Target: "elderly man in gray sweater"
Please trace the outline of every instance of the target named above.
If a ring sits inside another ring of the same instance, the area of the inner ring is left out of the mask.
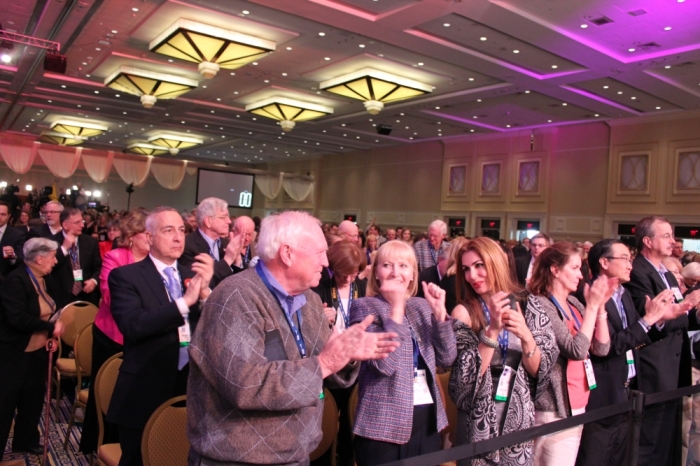
[[[187,433],[191,446],[188,465],[234,466],[251,464],[308,465],[310,454],[320,441],[324,382],[337,387],[348,387],[355,381],[359,367],[357,361],[384,358],[398,346],[395,333],[366,333],[372,316],[341,334],[332,332],[324,315],[321,300],[309,289],[318,284],[323,267],[327,266],[326,243],[318,221],[306,213],[289,211],[263,219],[258,240],[259,263],[253,268],[227,278],[210,295],[191,343]]]

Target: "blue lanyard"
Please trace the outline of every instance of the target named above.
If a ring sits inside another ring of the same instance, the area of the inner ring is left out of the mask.
[[[412,335],[413,355],[413,362],[414,374],[417,372],[418,368],[420,354],[420,350],[418,346],[417,342],[413,336]]]
[[[242,258],[243,268],[246,268],[248,263],[250,262],[250,255],[251,253],[250,246],[246,246],[246,251]]]
[[[581,324],[576,316],[575,312],[570,308],[571,318],[558,302],[554,296],[550,296],[550,299],[555,306],[564,317],[567,321],[571,321],[573,319],[575,330],[579,331]]]
[[[507,329],[502,329],[499,333],[497,338],[499,345],[499,349],[501,353],[502,359],[502,363],[505,365],[507,353],[509,342],[509,333]],[[490,313],[488,308],[484,300],[480,296],[479,298],[484,314],[488,325],[490,325]]]
[[[345,328],[349,328],[349,309],[351,308],[352,301],[354,297],[354,283],[351,283],[350,286],[348,302],[348,310],[345,311],[339,292],[336,286],[332,288],[332,298],[337,301],[338,307],[344,320],[345,324]]]
[[[301,327],[303,322],[300,309],[296,312],[299,325],[299,328],[294,324],[293,319],[289,316],[279,300],[275,291],[262,269],[259,261],[255,268],[255,269],[260,278],[270,292],[278,301],[285,317],[294,336],[296,344],[302,358],[305,358],[307,353],[305,344],[301,332]]]
[[[56,309],[56,305],[54,300],[50,298],[45,295],[42,288],[38,282],[38,280],[29,267],[25,265],[27,271],[30,278],[38,291],[40,295],[44,300],[52,309],[52,315]]]
[[[433,249],[431,244],[429,243],[428,245],[431,256],[436,266],[438,264],[439,252],[439,248],[437,249]]]

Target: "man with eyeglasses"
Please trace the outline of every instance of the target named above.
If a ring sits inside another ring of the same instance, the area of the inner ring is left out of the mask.
[[[700,300],[700,291],[691,293],[683,299],[675,277],[662,264],[662,260],[671,255],[675,243],[672,226],[664,217],[652,216],[641,219],[634,229],[638,254],[634,261],[629,283],[624,285],[631,296],[638,313],[645,318],[647,298],[653,298],[670,289],[674,298],[668,298],[668,304],[691,311],[688,315],[681,313],[679,317],[655,325],[665,334],[664,338],[642,348],[639,354],[640,373],[637,382],[638,390],[647,393],[661,392],[691,385],[691,363],[690,346],[687,330],[699,329],[695,308]],[[681,400],[673,400],[666,403],[655,404],[645,408],[640,440],[639,465],[679,465],[681,461]]]
[[[359,229],[355,223],[349,220],[345,220],[339,224],[338,231],[338,235],[344,239],[356,244],[358,244],[359,236]]]
[[[214,260],[214,274],[210,285],[212,289],[228,276],[241,271],[245,268],[243,264],[240,252],[242,248],[243,236],[229,231],[229,227],[231,223],[227,202],[219,198],[211,197],[201,201],[196,210],[197,229],[185,236],[185,248],[178,262],[185,267],[191,267],[195,261],[195,257],[199,254],[209,254]]]
[[[63,230],[50,238],[60,245],[56,255],[57,263],[51,273],[61,290],[61,295],[55,299],[59,308],[67,304],[78,300],[91,302],[97,306],[100,300],[99,279],[102,263],[97,239],[82,233],[84,223],[81,210],[75,208],[69,208],[62,211],[59,218]]]
[[[256,244],[253,240],[255,236],[255,223],[253,219],[247,216],[240,216],[234,221],[233,228],[233,233],[237,236],[241,235],[241,247],[240,251],[242,268],[244,269],[254,266],[257,260],[257,251]]]
[[[610,352],[604,357],[590,355],[597,385],[596,389],[591,390],[587,410],[597,409],[627,401],[631,390],[636,390],[640,367],[639,350],[664,336],[655,324],[676,318],[679,314],[684,314],[687,306],[672,306],[673,292],[669,290],[662,291],[652,300],[646,299],[644,317],[640,317],[630,294],[623,286],[619,286],[612,297],[605,305],[611,341]],[[626,464],[628,429],[627,414],[622,414],[584,425],[576,466],[610,464]],[[605,239],[592,246],[588,254],[588,259],[593,279],[602,276],[619,281],[620,285],[629,282],[632,269],[632,262],[630,250],[623,242],[613,239]]]
[[[54,236],[61,232],[62,229],[60,219],[60,214],[64,211],[64,207],[59,201],[49,201],[42,207],[45,223],[40,226],[36,226],[31,228],[28,234],[28,238],[39,237],[50,239]]]
[[[442,249],[446,247],[448,243],[445,239],[447,235],[447,225],[442,220],[435,220],[429,225],[428,232],[428,239],[420,241],[414,244],[414,250],[417,259],[419,272],[429,267],[437,266]]]

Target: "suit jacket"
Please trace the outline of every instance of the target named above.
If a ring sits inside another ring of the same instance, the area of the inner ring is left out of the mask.
[[[521,256],[517,257],[515,263],[516,270],[516,274],[518,282],[522,287],[526,287],[526,282],[527,272],[532,258],[531,254]]]
[[[8,224],[0,242],[0,283],[2,283],[3,279],[13,270],[22,263],[23,257],[23,251],[22,249],[26,240],[26,235],[23,231]],[[9,259],[4,257],[4,256],[1,252],[3,247],[10,246],[14,249],[16,257],[14,263]]]
[[[595,409],[627,401],[628,397],[624,385],[628,378],[628,370],[626,356],[627,350],[632,350],[634,355],[637,381],[644,375],[640,373],[639,350],[644,347],[661,338],[661,333],[654,327],[647,333],[639,322],[640,318],[629,291],[622,294],[622,300],[628,327],[623,329],[622,321],[616,305],[614,299],[610,299],[605,305],[611,342],[610,350],[607,356],[590,355],[598,388],[591,391],[587,409]]]
[[[55,236],[51,231],[48,225],[44,223],[43,225],[31,227],[27,236],[27,239],[38,237],[50,239],[54,239],[53,237]]]
[[[186,235],[184,252],[178,262],[185,267],[190,268],[194,262],[194,257],[200,253],[210,254],[210,248],[199,229],[196,230]],[[224,259],[225,250],[228,243],[228,239],[222,239],[219,251],[220,261],[215,261],[214,270],[214,274],[210,286],[213,289],[224,279],[233,274],[244,270],[234,265],[230,267]]]
[[[649,393],[664,391],[691,385],[690,346],[687,330],[690,322],[692,328],[697,328],[695,311],[691,311],[690,316],[684,315],[670,321],[665,322],[662,332],[665,337],[645,347],[639,352],[638,365],[641,375],[637,381],[639,390]],[[646,296],[653,298],[667,288],[656,269],[640,254],[634,260],[630,281],[623,286],[629,291],[639,316],[645,316]],[[666,279],[671,287],[678,287],[677,281],[672,273],[666,273]]]
[[[424,295],[422,287],[422,283],[425,282],[428,284],[433,283],[437,285],[440,283],[440,277],[436,266],[431,266],[420,271],[418,279],[418,284],[417,297],[424,297]]]
[[[143,428],[150,416],[160,404],[174,396],[178,369],[179,346],[178,327],[184,325],[184,320],[175,302],[171,302],[162,278],[150,256],[141,261],[113,269],[108,277],[112,315],[124,338],[123,361],[108,412],[108,421],[135,429]],[[199,317],[199,308],[197,304],[190,308],[189,320],[193,334]],[[178,271],[183,280],[194,276],[188,268],[178,265]]]
[[[0,348],[10,352],[23,352],[29,342],[31,335],[38,331],[48,331],[50,336],[54,329],[54,323],[42,320],[39,300],[39,296],[28,274],[26,267],[22,266],[17,268],[7,276],[0,288]],[[45,280],[48,295],[54,298],[55,285],[50,275],[46,275]],[[3,357],[11,357],[7,352],[3,352]]]
[[[51,274],[62,289],[61,297],[57,304],[60,308],[73,301],[82,300],[90,302],[98,306],[100,298],[99,281],[99,276],[102,265],[102,261],[97,240],[91,236],[80,234],[77,239],[78,245],[79,260],[83,275],[83,283],[90,279],[94,279],[97,285],[91,293],[86,293],[82,291],[76,296],[72,294],[72,289],[74,281],[72,265],[70,255],[64,255],[61,246],[64,240],[63,232],[60,232],[50,238],[58,243],[59,247],[56,254],[57,264],[52,271]]]

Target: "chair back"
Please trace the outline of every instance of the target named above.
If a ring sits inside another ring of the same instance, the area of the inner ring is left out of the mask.
[[[186,435],[187,419],[186,408],[182,402],[186,402],[186,396],[175,397],[165,402],[151,415],[144,429],[141,448],[144,466],[158,466],[162,465],[175,466],[187,466],[187,462],[190,445]],[[179,403],[184,406],[173,406]]]
[[[449,395],[448,385],[451,372],[447,371],[438,375],[438,385],[448,420],[448,427],[442,431],[442,435],[447,435],[452,445],[455,445],[455,433],[457,422],[457,408]]]
[[[82,377],[91,375],[92,355],[93,331],[93,324],[87,324],[77,335],[75,339],[74,350],[76,366],[76,371],[78,375],[78,390],[82,385]]]
[[[314,461],[322,456],[330,448],[336,443],[339,426],[339,413],[338,408],[333,396],[328,389],[324,388],[324,408],[322,420],[322,431],[323,435],[321,441],[314,451],[310,455],[310,461]]]
[[[105,426],[105,418],[112,396],[122,362],[123,353],[120,352],[106,360],[98,372],[94,382],[94,393],[98,419],[99,428],[98,447],[102,445]]]
[[[61,337],[62,342],[67,345],[73,345],[78,332],[88,325],[94,322],[98,309],[94,304],[84,301],[76,301],[65,306],[61,311],[61,315],[59,320],[64,324],[64,332]]]

